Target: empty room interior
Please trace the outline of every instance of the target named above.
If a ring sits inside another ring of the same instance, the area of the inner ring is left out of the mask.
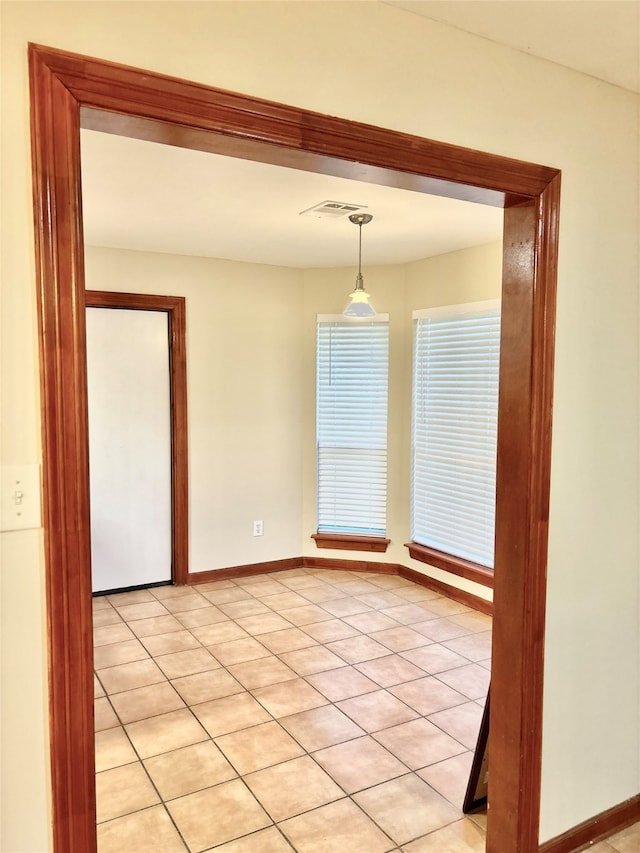
[[[496,853],[636,853],[640,845],[640,381],[639,269],[640,195],[640,2],[305,2],[8,2],[2,2],[2,506],[2,850],[8,853]],[[210,96],[214,118],[197,112]],[[68,691],[85,678],[86,696]]]

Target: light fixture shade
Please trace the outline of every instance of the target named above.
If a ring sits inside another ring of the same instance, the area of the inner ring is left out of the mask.
[[[359,249],[358,272],[355,289],[350,295],[350,303],[343,312],[343,316],[350,318],[363,319],[371,318],[376,316],[376,311],[369,302],[370,295],[364,289],[364,285],[361,266],[362,248],[362,225],[367,224],[374,218],[369,214],[351,214],[348,219],[353,223],[359,226]]]
[[[363,290],[356,289],[350,295],[350,303],[344,311],[342,316],[361,319],[374,317],[376,313],[369,301],[370,295]]]

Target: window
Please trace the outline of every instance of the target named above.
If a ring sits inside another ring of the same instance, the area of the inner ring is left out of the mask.
[[[384,537],[386,530],[388,340],[388,315],[378,315],[371,321],[347,321],[344,317],[325,316],[318,317],[317,349],[317,533],[367,537]]]
[[[492,569],[494,556],[495,490],[500,334],[500,302],[496,300],[414,312],[413,441],[412,494],[412,540],[431,549]]]

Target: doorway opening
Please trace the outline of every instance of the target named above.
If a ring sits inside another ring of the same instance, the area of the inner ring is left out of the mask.
[[[43,410],[45,549],[49,621],[50,705],[55,849],[95,851],[95,807],[92,711],[93,692],[90,603],[89,550],[84,277],[80,191],[80,127],[334,174],[504,207],[503,320],[498,441],[492,709],[490,763],[500,770],[492,776],[487,843],[488,853],[509,850],[531,853],[538,848],[543,661],[557,233],[560,176],[556,170],[321,115],[56,50],[30,46],[34,186]]]

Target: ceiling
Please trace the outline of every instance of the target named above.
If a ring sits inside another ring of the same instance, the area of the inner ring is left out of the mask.
[[[640,0],[532,0],[508,1],[500,0],[383,0],[388,4],[449,25],[573,69],[636,92],[640,92]]]
[[[346,216],[326,218],[299,214],[324,200],[360,205],[375,218],[363,230],[363,265],[402,263],[501,239],[502,210],[398,189],[83,130],[82,137],[83,205],[86,242],[91,245],[219,258],[304,268],[356,265],[357,259],[357,232]],[[392,6],[450,25],[634,91],[640,91],[640,0],[529,0],[525,2],[495,0],[383,0]]]
[[[112,135],[95,131],[81,130],[84,231],[86,244],[135,250],[212,257],[301,268],[352,266],[357,264],[358,232],[347,216],[323,218],[300,213],[326,200],[364,206],[362,211],[373,215],[373,221],[363,228],[363,265],[402,263],[502,239],[502,210],[420,193]]]

